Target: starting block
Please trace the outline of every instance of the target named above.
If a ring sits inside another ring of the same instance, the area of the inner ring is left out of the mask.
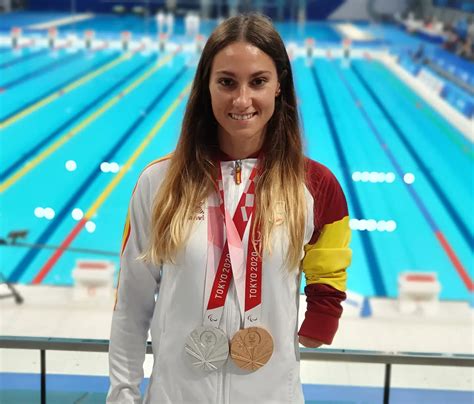
[[[121,35],[121,46],[123,51],[128,51],[129,49],[130,44],[132,36],[132,32],[130,31],[122,31],[120,37]]]
[[[11,45],[13,49],[16,49],[18,47],[20,39],[21,39],[22,31],[23,30],[19,27],[13,27],[11,30],[10,36],[11,38]]]
[[[315,49],[315,39],[311,37],[307,38],[306,37],[305,44],[306,57],[309,59],[313,58]]]
[[[342,43],[343,55],[345,59],[349,59],[351,55],[351,52],[352,40],[348,38],[344,38],[343,42]]]
[[[166,44],[168,36],[166,33],[160,33],[158,43],[158,48],[161,53],[165,52],[166,48]]]
[[[58,32],[56,27],[50,27],[48,30],[48,45],[50,49],[54,49],[55,48],[58,35]]]
[[[196,34],[195,41],[196,53],[200,54],[202,51],[205,43],[204,36],[200,34],[198,34],[197,36]]]
[[[76,260],[76,266],[72,272],[74,283],[73,300],[85,300],[98,297],[103,298],[110,298],[113,294],[115,266],[113,262],[105,260]]]
[[[92,48],[92,43],[94,39],[95,35],[95,31],[91,30],[86,30],[84,34],[85,42],[85,48],[89,50]]]
[[[441,285],[437,278],[437,274],[434,272],[404,272],[399,275],[398,280],[399,297],[398,300],[400,312],[404,314],[416,313],[419,309],[423,314],[432,315],[437,312],[439,304],[439,294],[441,290]]]

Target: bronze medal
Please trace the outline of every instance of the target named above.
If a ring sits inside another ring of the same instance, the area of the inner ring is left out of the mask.
[[[260,327],[249,327],[238,331],[232,338],[230,352],[232,360],[239,368],[253,372],[265,365],[268,362],[272,355],[274,347],[272,338],[268,331]]]

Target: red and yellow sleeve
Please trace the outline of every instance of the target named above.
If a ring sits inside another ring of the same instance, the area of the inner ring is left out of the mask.
[[[305,293],[307,298],[307,308],[304,319],[298,335],[316,339],[326,344],[331,344],[338,327],[339,319],[342,313],[342,302],[346,297],[346,284],[347,276],[346,269],[351,264],[352,252],[349,246],[351,236],[347,204],[342,188],[335,177],[327,168],[316,162],[308,161],[307,183],[314,200],[314,214],[315,230],[312,238],[305,248],[305,255],[302,262],[302,267],[306,281]]]

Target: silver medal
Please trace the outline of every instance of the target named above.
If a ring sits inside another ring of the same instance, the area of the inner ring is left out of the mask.
[[[224,364],[228,357],[229,353],[229,342],[227,336],[221,329],[210,326],[200,326],[193,330],[186,340],[185,345],[185,352],[190,364],[194,367],[210,372],[217,370]]]

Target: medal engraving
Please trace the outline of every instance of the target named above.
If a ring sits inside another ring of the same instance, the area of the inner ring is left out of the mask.
[[[210,372],[217,370],[224,364],[227,359],[229,352],[229,344],[227,336],[221,329],[210,326],[201,326],[192,331],[190,335],[187,338],[185,344],[185,352],[190,364],[194,367]]]
[[[232,339],[230,352],[233,362],[240,368],[253,372],[265,365],[271,357],[273,352],[273,340],[270,334],[264,329],[260,327],[249,327],[238,331]]]

